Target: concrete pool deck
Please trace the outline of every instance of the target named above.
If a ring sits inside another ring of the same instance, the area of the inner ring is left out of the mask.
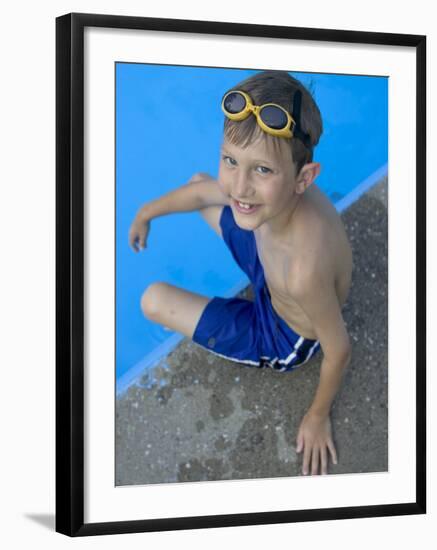
[[[116,485],[127,485],[194,481],[301,476],[301,456],[295,453],[295,441],[300,421],[311,403],[318,384],[321,354],[293,373],[283,374],[267,369],[253,369],[235,364],[214,355],[187,340],[183,340],[152,373],[145,374],[138,385],[131,386],[116,402]],[[354,265],[352,288],[343,312],[353,346],[353,357],[333,405],[331,417],[339,464],[329,466],[329,473],[334,474],[388,471],[388,418],[387,401],[388,379],[387,344],[387,179],[386,177],[341,214],[353,249]]]

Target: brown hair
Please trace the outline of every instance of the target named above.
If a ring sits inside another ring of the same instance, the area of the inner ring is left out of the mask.
[[[283,106],[291,115],[294,95],[298,89],[302,94],[300,117],[300,129],[310,137],[305,145],[302,140],[295,137],[291,139],[285,139],[290,145],[292,157],[298,174],[305,164],[313,160],[313,149],[318,143],[323,130],[320,112],[311,94],[305,86],[286,72],[269,70],[254,75],[241,82],[229,90],[241,90],[248,93],[256,105],[273,102]],[[258,125],[254,116],[250,116],[242,121],[232,121],[225,116],[224,129],[224,135],[232,143],[239,146],[246,147],[261,136],[269,142],[277,150],[281,149],[279,140],[284,141],[284,138],[271,136],[263,131]]]

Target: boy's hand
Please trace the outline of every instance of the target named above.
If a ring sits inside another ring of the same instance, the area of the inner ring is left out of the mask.
[[[298,432],[296,452],[304,451],[302,473],[306,475],[311,471],[311,475],[317,475],[320,467],[321,474],[327,474],[328,458],[328,449],[331,456],[333,463],[337,465],[337,459],[336,450],[332,440],[331,425],[329,415],[319,415],[309,412],[304,417],[302,421]]]
[[[139,212],[135,218],[131,226],[129,233],[129,243],[132,249],[137,252],[147,247],[147,238],[149,234],[150,230],[150,221]]]

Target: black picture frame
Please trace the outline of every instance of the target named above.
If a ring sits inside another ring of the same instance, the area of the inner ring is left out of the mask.
[[[71,536],[79,536],[250,525],[418,514],[426,513],[426,238],[426,36],[244,24],[73,13],[56,18],[56,154],[56,378],[56,531]],[[84,33],[85,27],[167,31],[171,32],[306,40],[350,44],[373,44],[414,48],[416,55],[416,252],[416,343],[416,498],[414,502],[382,505],[222,515],[89,523],[84,522],[84,311]]]

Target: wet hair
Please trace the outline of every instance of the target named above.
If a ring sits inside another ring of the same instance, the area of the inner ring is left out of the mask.
[[[250,116],[241,121],[232,121],[225,116],[224,127],[224,135],[230,143],[244,148],[261,138],[267,141],[277,152],[281,151],[281,142],[288,142],[293,160],[298,174],[303,166],[313,160],[313,149],[318,143],[323,130],[321,114],[310,91],[300,82],[285,71],[276,71],[270,70],[255,74],[236,85],[227,91],[240,90],[248,93],[256,105],[267,103],[276,103],[292,114],[294,97],[297,91],[301,91],[300,128],[308,137],[304,142],[296,137],[290,139],[272,136],[263,131],[257,123],[255,116]]]

